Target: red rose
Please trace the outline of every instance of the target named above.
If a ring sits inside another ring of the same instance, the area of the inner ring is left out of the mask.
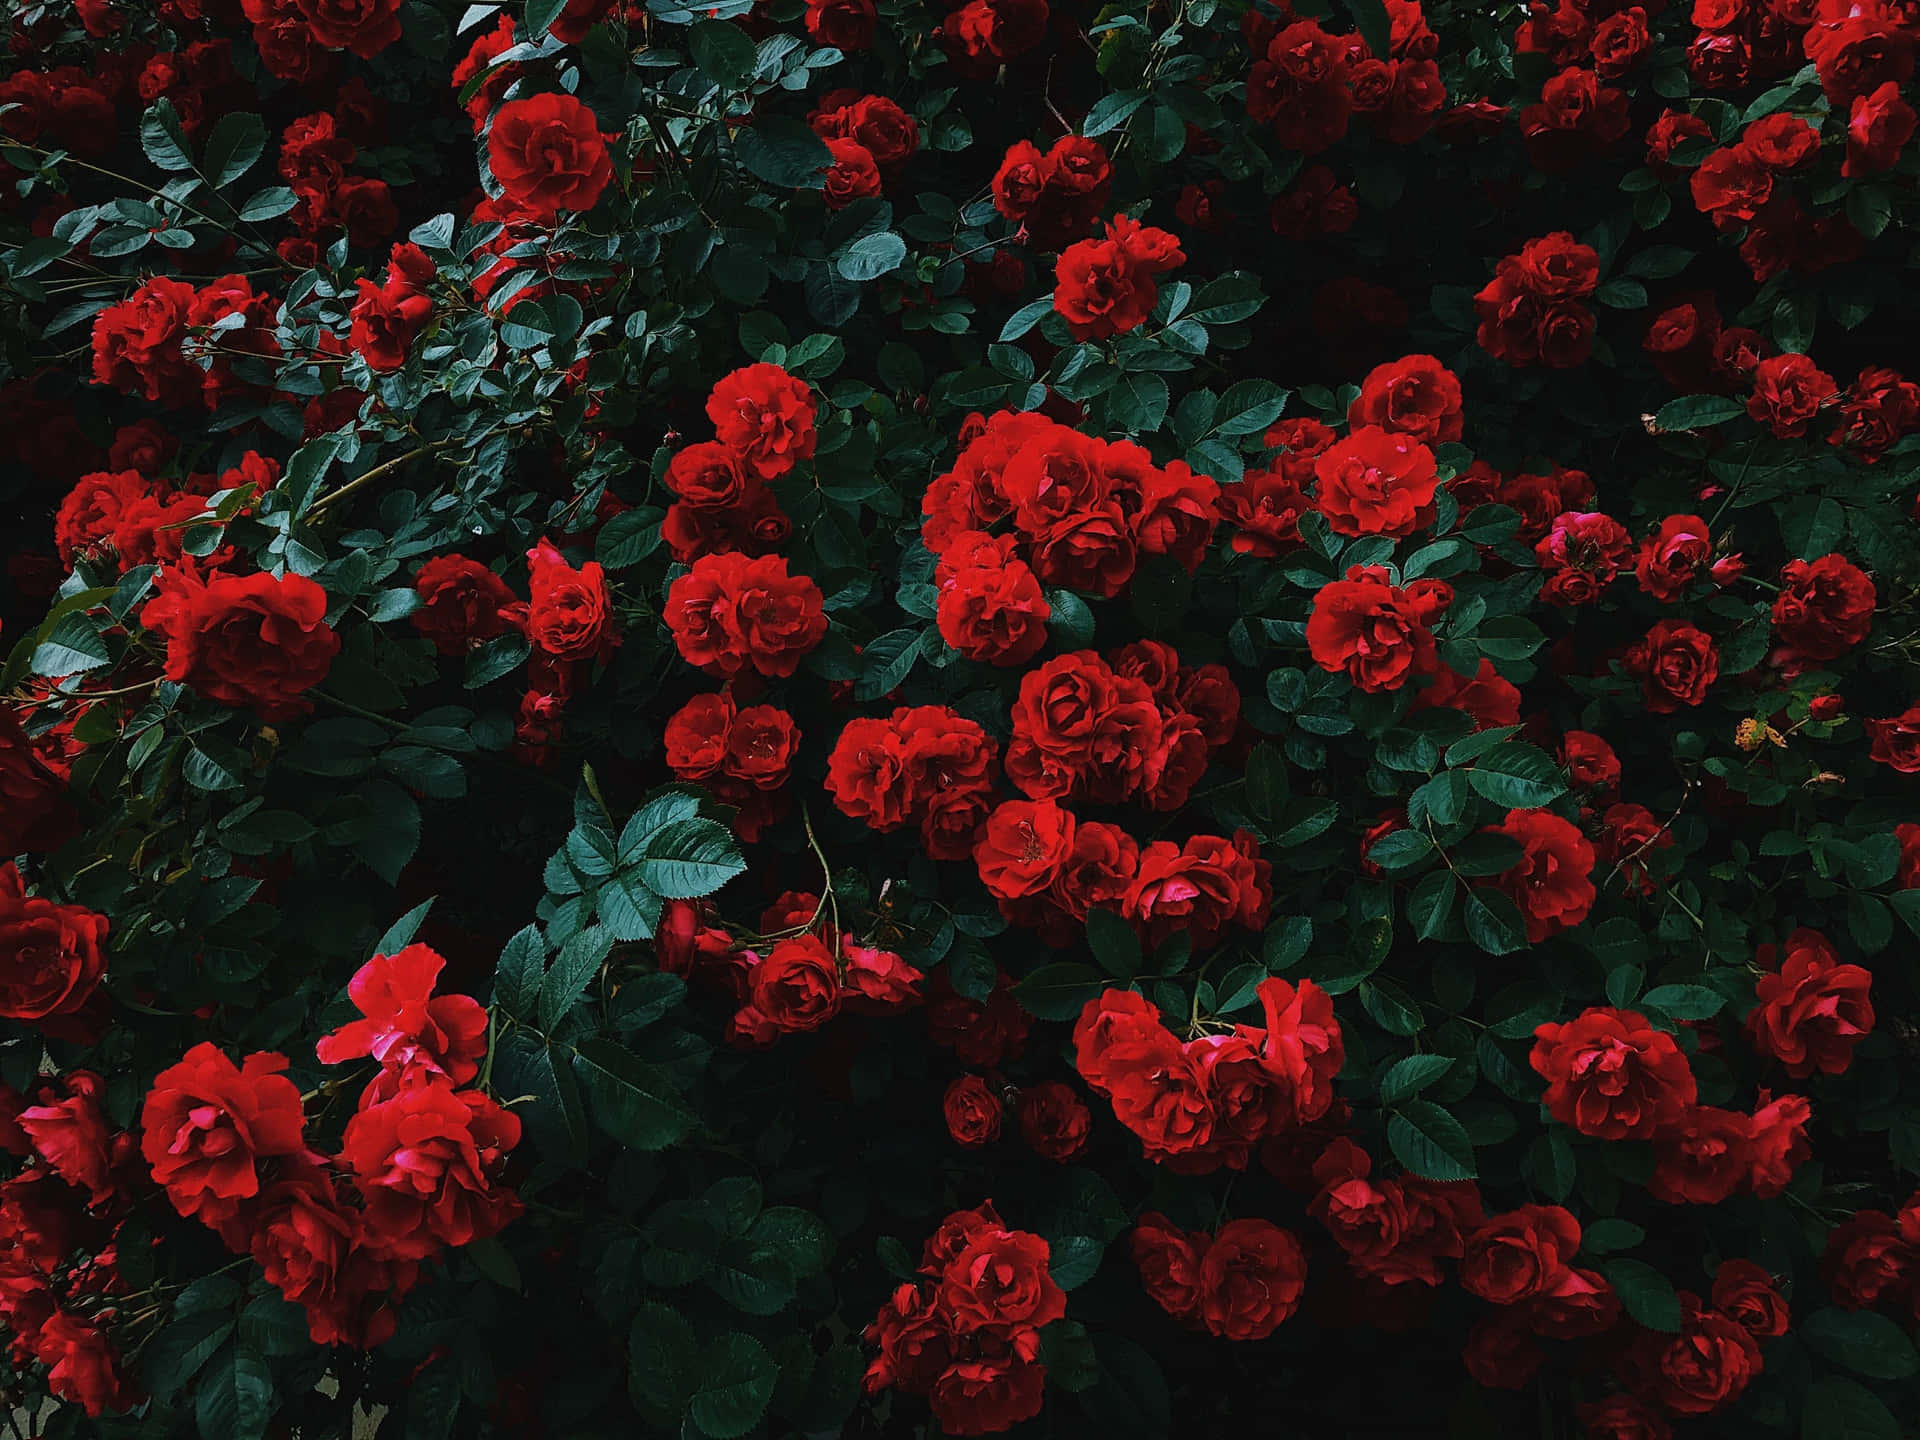
[[[447,961],[427,945],[413,943],[390,956],[378,954],[358,970],[348,985],[347,995],[364,1018],[342,1026],[317,1042],[316,1055],[323,1064],[334,1065],[369,1056],[397,1078],[433,1074],[460,1086],[474,1078],[487,1045],[488,1019],[486,1009],[470,996],[458,994],[434,995],[435,984]]]
[[[877,19],[877,11],[873,0],[806,0],[805,22],[808,34],[819,44],[850,52],[864,51],[870,47]]]
[[[1890,170],[1898,163],[1901,150],[1913,136],[1916,128],[1916,111],[1901,98],[1899,84],[1888,79],[1868,94],[1856,96],[1852,102],[1848,120],[1846,156],[1842,169],[1843,176],[1856,177]]]
[[[361,59],[370,59],[400,38],[399,0],[293,0],[293,7],[307,23],[317,44],[330,49],[348,49]]]
[[[1871,1309],[1885,1299],[1904,1295],[1911,1288],[1920,1265],[1920,1250],[1904,1236],[1896,1219],[1878,1210],[1861,1210],[1829,1232],[1821,1262],[1821,1276],[1836,1303],[1847,1309]]]
[[[1528,940],[1535,944],[1582,922],[1591,910],[1597,894],[1591,875],[1596,859],[1593,848],[1575,826],[1546,810],[1510,810],[1502,825],[1489,828],[1488,833],[1503,834],[1521,844],[1521,861],[1490,883],[1513,899],[1525,922]]]
[[[1057,265],[1054,309],[1065,317],[1076,340],[1103,339],[1138,328],[1152,312],[1158,300],[1158,288],[1154,277],[1185,262],[1177,238],[1163,230],[1141,226],[1123,215],[1107,223],[1105,239],[1077,241],[1063,253]]]
[[[99,1206],[114,1196],[117,1189],[112,1173],[115,1161],[113,1138],[101,1107],[106,1085],[96,1073],[76,1069],[61,1077],[59,1083],[45,1086],[36,1103],[19,1110],[17,1125],[31,1140],[33,1149],[59,1177],[77,1190],[87,1191],[90,1205]]]
[[[1748,1182],[1751,1165],[1748,1149],[1749,1119],[1745,1114],[1707,1106],[1689,1106],[1654,1144],[1655,1168],[1647,1186],[1650,1194],[1668,1204],[1717,1204],[1729,1198]]]
[[[943,1098],[943,1115],[950,1136],[959,1145],[970,1148],[982,1147],[998,1139],[1002,1130],[1003,1102],[980,1076],[969,1074],[958,1077],[948,1085]]]
[[[262,720],[278,720],[307,712],[312,706],[298,697],[324,678],[341,643],[325,619],[327,593],[311,579],[290,573],[276,577],[261,572],[243,577],[217,575],[208,583],[183,570],[165,567],[154,580],[158,595],[143,607],[139,623],[163,636],[167,643],[166,676],[224,705],[251,708]]]
[[[1836,553],[1812,561],[1792,560],[1783,568],[1781,588],[1772,606],[1772,623],[1786,645],[1798,657],[1818,661],[1836,659],[1868,638],[1876,601],[1876,588],[1864,572]]]
[[[1164,1216],[1151,1211],[1142,1214],[1129,1236],[1129,1247],[1144,1289],[1166,1312],[1185,1323],[1198,1325],[1201,1300],[1201,1264],[1212,1239],[1209,1235],[1184,1233]]]
[[[1621,1360],[1621,1372],[1630,1390],[1678,1415],[1701,1415],[1718,1411],[1733,1403],[1762,1368],[1761,1354],[1753,1337],[1736,1322],[1704,1307],[1697,1296],[1681,1291],[1682,1325],[1679,1335],[1643,1330]]]
[[[1568,511],[1556,517],[1548,534],[1537,541],[1535,552],[1546,578],[1540,597],[1551,604],[1574,606],[1597,602],[1635,549],[1623,525],[1603,513]]]
[[[941,40],[955,72],[965,78],[987,78],[1000,65],[1035,48],[1045,36],[1049,11],[1046,0],[968,0],[948,13],[941,28]]]
[[[186,358],[182,348],[196,291],[188,284],[164,276],[155,276],[126,299],[99,312],[92,331],[92,374],[95,381],[170,407],[194,404],[200,396],[204,373]]]
[[[1696,706],[1703,703],[1707,691],[1718,677],[1719,654],[1711,637],[1690,623],[1662,620],[1628,650],[1623,663],[1628,673],[1641,681],[1648,710],[1655,714],[1671,714],[1682,706]]]
[[[1016,1332],[1013,1345],[990,1336],[980,1346],[993,1352],[954,1363],[932,1383],[928,1399],[934,1417],[946,1434],[975,1435],[1001,1432],[1040,1413],[1043,1404],[1046,1367],[1032,1359],[1038,1348],[1027,1332]],[[973,0],[973,6],[985,7],[986,0]]]
[[[813,457],[817,443],[815,402],[807,385],[776,364],[762,362],[735,370],[715,384],[706,404],[706,412],[715,427],[718,440],[741,456],[744,463],[763,479],[776,479],[790,472],[798,461]]]
[[[1765,1089],[1759,1091],[1756,1108],[1749,1120],[1748,1149],[1750,1166],[1749,1183],[1756,1197],[1770,1200],[1785,1191],[1799,1165],[1812,1156],[1804,1131],[1812,1113],[1805,1098],[1786,1094],[1775,1099]]]
[[[864,1341],[879,1351],[866,1370],[865,1385],[870,1394],[885,1388],[898,1388],[913,1394],[926,1393],[952,1362],[955,1339],[948,1320],[940,1311],[936,1299],[922,1294],[921,1287],[907,1283],[899,1285],[863,1334]]]
[[[409,618],[416,629],[432,641],[442,655],[462,655],[476,643],[504,634],[509,625],[501,612],[514,603],[514,596],[503,580],[482,563],[458,554],[434,557],[426,562],[415,577],[414,587],[421,603]]]
[[[936,1045],[953,1050],[957,1058],[969,1065],[995,1066],[1020,1055],[1033,1020],[1011,995],[1012,981],[1003,973],[997,973],[995,986],[985,1003],[955,994],[945,967],[935,971],[928,1008],[928,1038]]]
[[[1895,443],[1920,425],[1920,386],[1903,378],[1898,372],[1884,367],[1863,366],[1848,394],[1839,422],[1829,438],[1829,444],[1844,444],[1869,463],[1875,462]]]
[[[1345,579],[1324,585],[1314,596],[1314,608],[1306,626],[1306,640],[1315,663],[1330,673],[1345,672],[1356,688],[1374,693],[1399,689],[1413,675],[1431,672],[1437,664],[1433,639],[1405,592],[1389,584],[1383,567],[1349,567]]]
[[[1051,883],[1072,852],[1074,817],[1050,800],[1005,802],[993,809],[974,844],[973,855],[982,882],[997,899],[1012,900],[1039,893]]]
[[[742,709],[734,717],[727,736],[724,773],[730,779],[762,791],[776,790],[787,781],[801,736],[790,715],[775,706],[759,705]]]
[[[1462,396],[1458,378],[1432,355],[1415,354],[1375,367],[1367,376],[1348,411],[1348,425],[1355,431],[1372,426],[1408,436],[1428,446],[1458,441],[1463,433]]]
[[[528,553],[530,598],[524,627],[530,642],[539,652],[560,662],[607,658],[620,640],[611,612],[611,598],[601,565],[593,560],[577,570],[568,564],[557,548],[544,538]]]
[[[670,586],[664,615],[682,657],[696,666],[730,676],[750,666],[764,676],[784,677],[793,674],[802,658],[824,638],[828,626],[819,589],[809,577],[789,575],[783,556],[751,558],[734,551],[701,557]]]
[[[1078,1157],[1085,1148],[1090,1134],[1091,1112],[1070,1086],[1060,1082],[1044,1082],[1021,1091],[1018,1110],[1021,1133],[1027,1145],[1042,1157],[1060,1163],[1066,1163]]]
[[[1746,1021],[1749,1038],[1758,1056],[1780,1060],[1790,1075],[1800,1079],[1816,1073],[1841,1074],[1849,1067],[1854,1046],[1873,1030],[1875,1015],[1869,995],[1873,975],[1861,966],[1842,963],[1830,942],[1816,932],[1802,927],[1788,936],[1777,973],[1763,974],[1756,984],[1757,1005]],[[1764,947],[1760,959],[1767,964],[1771,947]]]
[[[95,1323],[64,1310],[54,1310],[31,1337],[16,1336],[17,1364],[30,1352],[33,1359],[48,1367],[47,1384],[53,1396],[79,1405],[90,1418],[129,1409],[143,1398],[135,1384],[123,1373],[120,1353],[108,1335]]]
[[[1499,674],[1490,660],[1482,657],[1474,675],[1468,679],[1446,665],[1437,665],[1430,683],[1416,694],[1413,709],[1445,708],[1457,710],[1473,717],[1476,731],[1519,723],[1520,691]]]
[[[1664,518],[1658,532],[1642,541],[1635,563],[1635,573],[1643,590],[1657,600],[1672,601],[1681,598],[1687,588],[1702,579],[1712,560],[1713,545],[1707,523],[1696,515],[1675,515]]]
[[[1674,843],[1672,833],[1645,807],[1631,802],[1610,805],[1601,816],[1600,853],[1606,861],[1618,867],[1628,893],[1652,894],[1657,882],[1647,862],[1651,852],[1670,848]]]
[[[350,313],[351,326],[348,341],[352,351],[365,357],[371,369],[385,373],[403,367],[414,337],[432,315],[434,305],[429,297],[408,289],[379,285],[367,279],[356,280],[359,296]]]
[[[1537,1026],[1529,1063],[1549,1084],[1541,1099],[1553,1118],[1585,1135],[1603,1139],[1652,1139],[1670,1132],[1697,1099],[1696,1083],[1685,1057],[1669,1034],[1656,1030],[1636,1011],[1589,1007],[1575,1021]]]
[[[156,485],[137,470],[83,474],[63,499],[55,517],[54,542],[62,565],[71,568],[78,556],[111,539],[129,513],[156,494]]]
[[[1123,899],[1121,913],[1140,931],[1147,946],[1156,947],[1176,931],[1190,933],[1195,949],[1213,945],[1231,922],[1255,929],[1263,922],[1270,889],[1264,890],[1255,862],[1239,849],[1218,837],[1194,836],[1181,845],[1159,840],[1141,850],[1136,874]]]
[[[1671,1440],[1671,1429],[1659,1412],[1628,1395],[1615,1393],[1602,1400],[1580,1405],[1575,1409],[1586,1440]]]
[[[1140,508],[1131,521],[1135,539],[1141,553],[1171,555],[1191,574],[1197,571],[1211,542],[1218,515],[1219,485],[1208,476],[1194,474],[1183,461],[1173,460],[1164,468],[1150,469],[1140,487]]]
[[[825,174],[823,192],[828,208],[838,210],[858,199],[878,196],[882,190],[882,181],[876,161],[867,147],[855,140],[837,138],[826,141],[832,162]]]
[[[1574,786],[1590,788],[1604,794],[1613,790],[1619,783],[1621,772],[1620,762],[1612,748],[1602,737],[1583,731],[1569,731],[1563,736],[1561,759]]]
[[[20,872],[11,860],[0,863],[0,1016],[29,1023],[78,1012],[95,993],[106,969],[105,943],[109,929],[106,917],[85,908],[27,894]]]
[[[1221,1338],[1246,1341],[1264,1339],[1297,1310],[1306,1282],[1306,1262],[1300,1246],[1293,1234],[1263,1219],[1240,1219],[1221,1226],[1206,1250],[1199,1269],[1200,1316],[1208,1332]]]
[[[1716,226],[1724,230],[1736,228],[1754,220],[1774,191],[1774,172],[1749,145],[1741,143],[1713,151],[1694,171],[1690,181],[1690,189],[1697,209],[1711,216]]]
[[[797,1033],[817,1029],[832,1019],[839,1009],[841,998],[836,957],[816,934],[808,933],[778,941],[749,973],[749,1005],[780,1033]]]
[[[1311,1124],[1326,1115],[1334,1102],[1332,1086],[1345,1061],[1344,1038],[1329,995],[1312,981],[1303,979],[1297,986],[1276,976],[1260,981],[1256,992],[1262,1006],[1265,1029],[1260,1051],[1266,1071],[1287,1101],[1282,1117],[1297,1126]]]
[[[1742,1326],[1757,1341],[1781,1337],[1790,1326],[1789,1306],[1779,1293],[1773,1278],[1765,1269],[1749,1260],[1735,1258],[1723,1261],[1715,1272],[1711,1300],[1714,1309]]]
[[[936,623],[945,642],[965,657],[1003,667],[1026,664],[1045,644],[1051,609],[1032,570],[1020,560],[1010,558],[996,565],[969,565],[953,571],[940,583]]]
[[[1547,1294],[1560,1280],[1580,1245],[1581,1227],[1571,1213],[1558,1206],[1529,1205],[1491,1218],[1467,1236],[1459,1273],[1462,1288],[1483,1299],[1508,1307]]]
[[[1438,483],[1437,469],[1431,450],[1410,435],[1393,433],[1374,426],[1363,426],[1316,458],[1313,467],[1319,482],[1317,505],[1335,533],[1346,535],[1384,534],[1398,539],[1411,534],[1431,506]]]
[[[461,1246],[496,1234],[521,1212],[518,1198],[498,1184],[497,1176],[521,1135],[521,1121],[479,1091],[458,1091],[443,1082],[407,1085],[391,1098],[363,1108],[346,1123],[339,1163],[350,1172],[364,1201],[367,1229],[380,1248],[398,1259],[426,1259],[445,1246]]]
[[[612,179],[612,161],[592,110],[570,94],[546,93],[507,102],[494,116],[488,142],[488,164],[509,200],[537,223],[551,223],[560,210],[591,211]]]
[[[1065,1294],[1050,1276],[1048,1243],[1038,1235],[991,1225],[974,1230],[964,1247],[946,1263],[939,1277],[940,1299],[959,1333],[1007,1327],[1042,1328],[1065,1315]]]
[[[1870,758],[1903,773],[1920,773],[1920,703],[1916,703],[1897,716],[1865,721],[1865,728],[1870,740]]]
[[[318,1345],[346,1344],[364,1349],[384,1343],[395,1331],[398,1320],[389,1302],[405,1294],[417,1280],[418,1263],[378,1254],[367,1246],[358,1212],[341,1198],[339,1178],[319,1165],[302,1161],[289,1164],[278,1180],[266,1187],[252,1212],[250,1250],[267,1280],[288,1300],[303,1306],[311,1339]]]
[[[1902,823],[1895,826],[1894,833],[1902,851],[1896,878],[1897,887],[1904,889],[1920,888],[1920,824]]]
[[[737,711],[731,696],[724,692],[693,697],[670,717],[663,729],[662,742],[667,764],[678,778],[695,783],[709,780],[719,774],[728,756],[730,731]]]
[[[1753,390],[1747,405],[1748,414],[1756,421],[1766,424],[1774,435],[1785,438],[1804,436],[1822,406],[1834,400],[1839,390],[1833,378],[1817,368],[1806,356],[1788,353],[1762,360],[1752,375]]]
[[[177,1212],[217,1228],[234,1219],[262,1187],[261,1162],[303,1151],[303,1116],[299,1090],[282,1073],[289,1065],[284,1056],[263,1052],[250,1054],[239,1068],[213,1044],[204,1041],[190,1049],[180,1062],[158,1073],[149,1089],[141,1116],[142,1152],[156,1181],[165,1188]]]
[[[10,707],[0,706],[0,855],[50,851],[65,843],[77,828],[77,817],[67,794],[63,776],[52,771],[22,731]]]

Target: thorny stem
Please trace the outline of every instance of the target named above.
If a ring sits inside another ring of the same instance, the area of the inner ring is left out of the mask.
[[[840,919],[828,861],[817,839],[811,821],[809,807],[803,802],[801,812],[807,841],[809,846],[822,868],[822,894],[807,928],[818,922],[823,908],[831,907],[833,924],[836,940],[840,934]]]
[[[415,459],[449,447],[452,441],[444,441],[419,446],[387,461],[381,462],[337,489],[317,498],[309,507],[307,519],[310,524],[317,523],[324,512],[355,492],[366,487],[392,473]]]

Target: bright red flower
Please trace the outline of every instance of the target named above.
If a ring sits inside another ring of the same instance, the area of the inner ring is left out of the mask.
[[[457,1086],[477,1075],[479,1061],[486,1051],[487,1011],[469,995],[433,993],[446,959],[427,946],[415,942],[391,956],[375,955],[349,982],[348,995],[363,1017],[321,1038],[316,1048],[317,1059],[332,1066],[367,1055],[402,1078],[421,1072],[444,1076]]]
[[[312,705],[301,696],[324,679],[341,642],[326,620],[327,594],[316,582],[297,574],[216,575],[207,582],[186,569],[162,568],[155,580],[156,595],[141,611],[140,624],[164,637],[167,646],[166,675],[223,705],[251,709],[263,720],[280,720],[308,712]]]
[[[361,1109],[346,1124],[339,1161],[352,1175],[364,1202],[369,1239],[398,1259],[426,1259],[445,1246],[459,1246],[494,1235],[521,1212],[518,1198],[498,1184],[497,1176],[521,1135],[521,1121],[478,1091],[457,1091],[444,1082],[407,1084],[389,1098]]]
[[[1626,1010],[1590,1007],[1572,1022],[1539,1025],[1530,1057],[1532,1068],[1549,1082],[1542,1100],[1554,1118],[1584,1134],[1603,1139],[1652,1139],[1670,1133],[1697,1099],[1697,1087],[1686,1058],[1669,1034],[1653,1029],[1642,1014]]]
[[[204,1041],[188,1051],[181,1061],[155,1076],[141,1115],[142,1151],[156,1181],[165,1188],[177,1212],[217,1228],[234,1219],[263,1186],[263,1162],[303,1152],[303,1116],[299,1090],[282,1074],[289,1062],[280,1054],[251,1053],[239,1068],[217,1047]]]
[[[512,203],[538,223],[552,223],[560,210],[591,211],[612,179],[612,160],[593,111],[571,94],[545,93],[506,102],[494,116],[488,140],[488,161],[493,174]]]
[[[1759,1056],[1780,1060],[1790,1075],[1802,1079],[1815,1073],[1840,1074],[1848,1068],[1854,1047],[1874,1028],[1875,1015],[1869,994],[1873,975],[1861,966],[1843,963],[1829,941],[1813,930],[1801,928],[1789,934],[1776,972],[1762,975],[1756,985],[1757,1006],[1746,1021],[1749,1038]],[[1762,947],[1761,962],[1766,965],[1772,958],[1772,947]]]

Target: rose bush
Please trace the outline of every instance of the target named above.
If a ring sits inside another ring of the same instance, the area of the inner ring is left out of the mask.
[[[0,1396],[33,1435],[150,1437],[390,1436],[1205,1435],[1282,1414],[1290,1434],[1895,1439],[1920,1408],[1920,593],[1914,8],[1884,0],[1559,1],[1472,7],[1457,0],[887,0],[41,0],[13,7],[0,86],[0,406],[10,425],[0,714]]]

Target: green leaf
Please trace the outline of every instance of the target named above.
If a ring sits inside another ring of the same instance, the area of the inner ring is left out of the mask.
[[[160,169],[170,171],[191,171],[194,167],[189,143],[171,101],[163,96],[144,115],[140,128],[141,144],[149,160]]]
[[[747,1238],[753,1247],[776,1254],[795,1276],[802,1278],[824,1272],[833,1259],[835,1244],[832,1233],[820,1217],[802,1208],[781,1206],[764,1210],[752,1222]]]
[[[855,688],[855,698],[863,700],[879,699],[889,694],[905,681],[923,652],[926,632],[915,628],[902,628],[886,632],[867,643],[860,658],[863,669]]]
[[[1150,98],[1146,91],[1130,90],[1111,92],[1103,95],[1086,114],[1082,124],[1082,134],[1093,138],[1119,128]]]
[[[641,1061],[611,1041],[597,1038],[583,1041],[573,1059],[573,1069],[589,1101],[597,1125],[621,1143],[642,1151],[656,1151],[678,1142],[689,1133],[698,1121],[662,1069]]]
[[[1262,433],[1278,419],[1290,393],[1270,381],[1258,379],[1237,381],[1221,397],[1211,431],[1225,436],[1236,437]]]
[[[1383,980],[1361,982],[1358,988],[1362,1006],[1377,1025],[1391,1034],[1404,1037],[1417,1033],[1424,1025],[1424,1018],[1418,1006],[1397,986]]]
[[[407,946],[418,932],[437,897],[430,897],[395,921],[375,944],[372,954],[392,956]]]
[[[1398,1161],[1413,1173],[1443,1182],[1473,1179],[1477,1173],[1472,1144],[1464,1128],[1447,1110],[1429,1101],[1414,1099],[1403,1103],[1388,1120],[1388,1141]]]
[[[604,927],[596,926],[575,935],[564,944],[543,978],[538,1005],[539,1024],[550,1032],[581,999],[608,956],[613,939]]]
[[[1839,1377],[1824,1377],[1807,1388],[1802,1405],[1801,1440],[1900,1440],[1904,1432],[1900,1424],[1874,1394],[1856,1382]]]
[[[1717,990],[1701,985],[1673,984],[1658,986],[1641,997],[1641,1004],[1679,1020],[1704,1020],[1718,1013],[1727,1003],[1727,997]]]
[[[239,1324],[240,1344],[249,1350],[270,1357],[282,1358],[304,1353],[312,1344],[304,1309],[275,1293],[257,1296],[242,1312]]]
[[[689,1405],[689,1419],[714,1440],[736,1440],[758,1424],[778,1381],[778,1368],[760,1342],[741,1333],[729,1333],[707,1345],[699,1379]]]
[[[758,179],[783,189],[819,190],[834,160],[824,141],[803,121],[786,116],[762,115],[734,138],[738,156],[748,171]]]
[[[561,15],[566,7],[567,0],[528,0],[525,17],[527,32],[535,41],[545,35],[553,22]]]
[[[1724,424],[1745,414],[1745,405],[1739,400],[1717,395],[1695,395],[1680,397],[1665,404],[1655,416],[1654,425],[1661,431],[1679,432],[1711,428]]]
[[[1148,372],[1131,372],[1123,375],[1108,394],[1107,403],[1108,422],[1114,427],[1133,434],[1146,434],[1158,430],[1166,418],[1170,403],[1168,383],[1158,375]]]
[[[1091,1280],[1098,1270],[1106,1249],[1105,1243],[1095,1237],[1083,1235],[1069,1235],[1056,1238],[1050,1244],[1050,1274],[1061,1289],[1070,1291]]]
[[[1418,939],[1431,939],[1441,934],[1447,926],[1459,888],[1459,881],[1451,870],[1436,869],[1418,882],[1408,896],[1406,907],[1407,919]]]
[[[186,1385],[222,1346],[236,1328],[231,1312],[202,1311],[167,1325],[145,1346],[141,1356],[144,1387],[157,1395],[171,1395]]]
[[[259,115],[240,112],[222,116],[209,135],[200,171],[215,189],[223,188],[247,172],[264,154],[267,136],[266,127]]]
[[[1614,1259],[1600,1268],[1612,1284],[1629,1316],[1647,1329],[1676,1334],[1681,1328],[1681,1306],[1673,1285],[1661,1271],[1646,1263],[1630,1259]]]
[[[1028,1013],[1044,1020],[1077,1020],[1085,1004],[1105,988],[1102,976],[1090,966],[1075,962],[1055,962],[1041,966],[1014,987],[1014,997]]]
[[[1810,1348],[1852,1372],[1875,1379],[1894,1381],[1910,1378],[1920,1369],[1920,1356],[1905,1331],[1889,1318],[1871,1311],[1851,1311],[1830,1307],[1817,1311],[1802,1322],[1797,1333]]]
[[[547,958],[546,942],[538,925],[528,925],[508,941],[498,962],[495,975],[495,1002],[516,1018],[531,1020],[541,993]]]
[[[1380,1080],[1379,1097],[1383,1105],[1392,1106],[1409,1099],[1440,1080],[1453,1068],[1454,1062],[1450,1056],[1432,1054],[1417,1054],[1396,1062]]]
[[[1004,324],[998,338],[1003,343],[1014,341],[1024,336],[1054,310],[1053,296],[1049,295],[1031,302],[1017,310]]]
[[[1426,859],[1434,850],[1432,842],[1424,832],[1408,828],[1403,828],[1390,831],[1373,844],[1366,857],[1382,869],[1390,872],[1407,869]]]
[[[31,662],[32,673],[51,678],[58,678],[102,667],[110,663],[111,659],[106,643],[94,621],[83,611],[76,610],[61,616],[34,649]]]
[[[1566,777],[1553,758],[1533,745],[1515,741],[1500,746],[1480,758],[1467,775],[1475,790],[1496,804],[1512,809],[1541,809],[1567,792]]]
[[[1583,1252],[1596,1255],[1613,1253],[1634,1248],[1645,1239],[1646,1232],[1641,1226],[1625,1220],[1614,1218],[1600,1218],[1586,1226],[1583,1232],[1581,1247]]]
[[[713,894],[747,867],[732,832],[717,821],[698,817],[671,822],[651,836],[635,872],[639,881],[655,893],[669,899],[694,899]]]
[[[1133,928],[1117,914],[1107,909],[1096,908],[1089,911],[1085,923],[1089,945],[1095,958],[1107,972],[1121,979],[1129,979],[1140,972],[1142,955],[1139,938]]]
[[[1313,928],[1311,920],[1305,916],[1290,916],[1274,920],[1263,936],[1262,959],[1270,975],[1283,974],[1304,959],[1312,944]]]
[[[901,236],[890,231],[882,231],[855,238],[836,258],[836,270],[845,280],[860,283],[872,281],[897,269],[907,259],[908,249]]]
[[[677,1310],[658,1302],[647,1302],[636,1312],[629,1334],[628,1392],[636,1408],[658,1428],[676,1431],[698,1386],[702,1359],[700,1346],[690,1323]]]
[[[1527,944],[1524,923],[1514,902],[1502,892],[1477,887],[1468,893],[1463,912],[1464,925],[1472,941],[1489,954],[1503,955],[1525,948]]]
[[[201,1381],[196,1398],[196,1419],[202,1440],[260,1440],[274,1411],[274,1391],[272,1375],[264,1359],[248,1351],[237,1349],[215,1365]]]
[[[699,21],[688,31],[689,48],[695,65],[710,79],[725,88],[738,88],[754,73],[757,51],[754,41],[739,25],[727,20],[712,19]]]

